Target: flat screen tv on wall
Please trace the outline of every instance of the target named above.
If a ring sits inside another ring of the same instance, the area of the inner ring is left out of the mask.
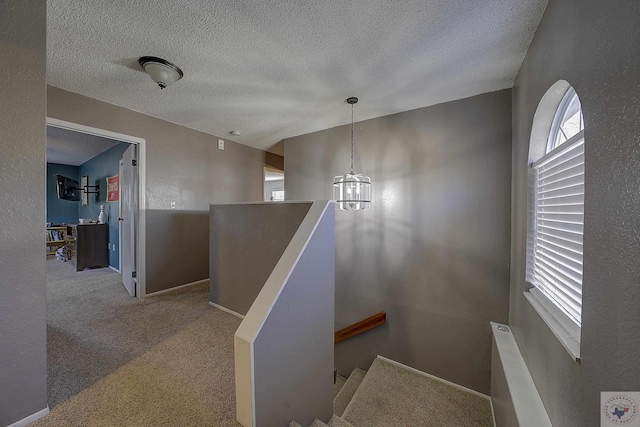
[[[61,175],[56,173],[57,187],[57,195],[59,199],[71,201],[80,201],[81,191],[78,181]]]

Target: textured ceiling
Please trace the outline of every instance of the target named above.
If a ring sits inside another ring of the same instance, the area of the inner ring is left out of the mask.
[[[350,106],[343,101],[350,95],[361,98],[356,108],[356,121],[372,118],[511,87],[545,7],[547,0],[272,0],[268,1],[154,0],[48,0],[48,84],[226,138],[232,129],[242,133],[229,139],[265,150],[284,138],[345,124],[350,121]],[[162,92],[136,63],[143,55],[159,56],[175,63],[185,72],[185,77]]]
[[[51,163],[79,166],[101,153],[118,144],[119,141],[53,127],[47,125],[46,138],[46,162]]]

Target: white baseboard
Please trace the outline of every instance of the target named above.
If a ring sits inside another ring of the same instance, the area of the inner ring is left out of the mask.
[[[8,427],[22,427],[27,425],[49,414],[50,411],[48,405],[47,407],[33,414],[18,421],[7,426]]]
[[[494,409],[493,405],[493,401],[491,398],[490,400],[491,413],[492,415],[493,427],[497,427],[496,422]]]
[[[110,266],[109,267],[109,268],[117,272],[117,273],[121,273],[121,270],[114,268],[116,267]]]
[[[210,278],[206,278],[208,279],[205,279],[189,283],[166,289],[150,293],[145,294],[146,297],[159,295],[174,291],[188,287],[201,284],[207,282],[209,282]]]
[[[403,364],[384,357],[379,355],[376,357],[381,360],[404,369],[408,370],[412,372],[443,383],[466,392],[470,393],[482,398],[486,399],[490,401],[490,396],[484,394],[479,392],[443,379],[411,367]]]
[[[225,312],[233,315],[241,319],[243,319],[246,317],[232,310],[228,309],[224,307],[209,301],[209,305],[210,305]]]

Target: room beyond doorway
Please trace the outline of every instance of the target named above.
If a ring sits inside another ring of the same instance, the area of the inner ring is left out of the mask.
[[[131,295],[141,298],[146,295],[145,274],[145,163],[146,145],[144,139],[55,119],[47,118],[47,151],[48,181],[55,174],[68,178],[71,186],[77,187],[82,191],[71,192],[71,197],[63,197],[71,200],[55,200],[59,194],[47,197],[47,222],[65,226],[79,224],[56,233],[81,230],[85,234],[90,230],[99,243],[104,237],[97,227],[86,227],[85,224],[97,222],[99,216],[108,224],[104,226],[108,231],[107,241],[99,246],[95,242],[91,244],[100,259],[104,259],[105,249],[109,267],[123,274],[123,283]],[[87,264],[76,258],[77,268],[104,266],[91,258]],[[72,146],[74,141],[92,141],[76,151]],[[48,184],[47,192],[56,192],[56,185]],[[86,253],[93,253],[86,250],[75,254],[85,258]],[[62,212],[56,202],[64,204]],[[48,142],[56,137],[62,141]],[[65,257],[70,258],[73,253],[66,253]],[[127,165],[123,165],[122,159],[127,159]]]
[[[264,170],[264,201],[285,201],[284,184],[284,171],[279,170],[265,165]]]

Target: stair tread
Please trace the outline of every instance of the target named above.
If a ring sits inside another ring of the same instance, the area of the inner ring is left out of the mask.
[[[457,427],[468,426],[471,419],[476,427],[492,427],[493,424],[489,400],[434,379],[384,361],[375,359],[365,377],[344,411],[341,418],[355,426],[369,426],[373,427],[394,425],[429,426],[446,426]],[[455,411],[448,410],[455,407]]]
[[[355,368],[338,393],[333,400],[334,412],[337,416],[341,417],[355,394],[356,393],[367,372],[359,368]]]
[[[288,427],[302,427],[301,425],[294,421],[292,421],[289,425]]]
[[[354,427],[354,426],[341,418],[334,414],[330,420],[328,424],[328,427]]]
[[[337,375],[336,380],[336,382],[333,387],[333,395],[334,399],[342,388],[347,380],[348,379],[340,375]]]
[[[327,424],[326,424],[321,421],[317,419],[315,419],[309,427],[328,427]]]

